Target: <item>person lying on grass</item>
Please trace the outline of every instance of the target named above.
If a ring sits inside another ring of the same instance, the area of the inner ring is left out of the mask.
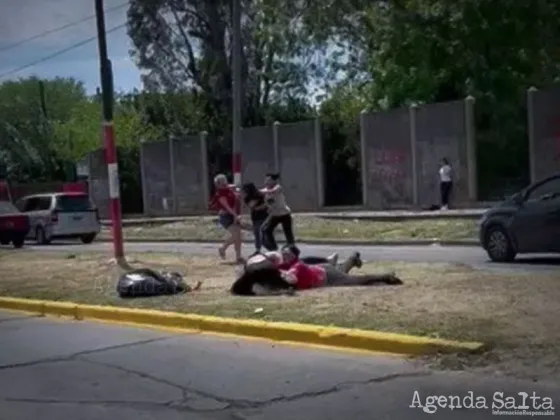
[[[282,260],[280,264],[264,255],[255,255],[248,260],[243,271],[231,288],[231,293],[237,295],[253,295],[263,296],[267,295],[290,294],[297,290],[305,290],[322,287],[365,286],[382,284],[393,285],[400,285],[404,283],[393,273],[354,275],[350,275],[350,270],[355,267],[361,267],[362,263],[360,254],[356,252],[341,265],[336,265],[332,263],[307,264],[299,259],[299,249],[293,245],[286,245],[282,253]]]

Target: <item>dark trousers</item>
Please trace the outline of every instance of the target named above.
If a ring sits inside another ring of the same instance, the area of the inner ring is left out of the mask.
[[[452,187],[453,183],[451,182],[441,182],[440,184],[440,188],[441,202],[442,206],[448,206],[450,197],[452,191]]]
[[[274,231],[278,225],[281,225],[284,233],[287,244],[295,244],[295,240],[293,232],[293,222],[291,214],[280,216],[270,216],[263,224],[261,230],[263,235],[262,240],[264,247],[270,251],[275,251],[279,249],[274,236]]]
[[[254,243],[256,252],[260,252],[260,251],[262,247],[262,237],[263,235],[262,230],[262,226],[265,220],[266,219],[258,219],[256,220],[252,220],[252,229],[254,237]]]

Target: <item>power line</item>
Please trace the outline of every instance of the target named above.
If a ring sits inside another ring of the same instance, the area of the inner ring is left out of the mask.
[[[0,47],[0,53],[13,49],[29,42],[43,37],[78,25],[94,18],[95,18],[95,14],[94,14],[75,21],[71,22],[64,25],[32,36],[16,42],[7,46]],[[129,2],[110,8],[106,9],[105,14],[121,9],[127,6]]]
[[[51,59],[55,58],[68,52],[74,49],[78,48],[91,42],[97,39],[97,35],[96,35],[74,44],[68,47],[58,51],[54,53],[43,57],[32,62],[17,68],[4,73],[0,74],[0,79],[6,77],[42,63]],[[106,31],[107,34],[114,32],[126,26],[128,24],[124,23]]]

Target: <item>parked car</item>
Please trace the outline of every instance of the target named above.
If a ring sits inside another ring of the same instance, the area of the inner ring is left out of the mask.
[[[29,219],[27,215],[23,214],[11,203],[7,201],[0,201],[0,245],[7,245],[12,243],[15,248],[22,248],[30,227]]]
[[[64,193],[52,193],[32,195],[24,197],[16,203],[17,208],[29,217],[30,223],[29,237],[33,239],[39,244],[49,244],[53,239],[78,238],[84,243],[91,243],[100,231],[101,227],[98,212],[90,200],[87,194],[83,193],[66,192]]]
[[[514,260],[517,254],[534,253],[555,253],[560,252],[560,172],[543,180],[535,183],[524,189],[485,213],[480,221],[479,235],[481,244],[488,254],[491,260],[498,262],[506,262]]]

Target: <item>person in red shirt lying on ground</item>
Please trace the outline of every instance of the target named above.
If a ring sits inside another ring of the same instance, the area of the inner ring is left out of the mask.
[[[288,244],[282,248],[282,261],[278,267],[280,270],[285,281],[293,285],[296,290],[303,290],[321,287],[367,286],[372,285],[384,284],[391,285],[400,285],[404,283],[393,273],[351,275],[350,270],[355,267],[359,268],[363,265],[359,253],[355,252],[345,261],[339,265],[331,263],[313,264],[308,264],[299,259],[300,251],[295,245]]]

